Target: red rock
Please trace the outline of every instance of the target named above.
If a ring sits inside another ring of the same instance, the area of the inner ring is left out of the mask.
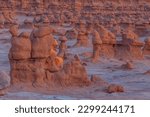
[[[51,29],[48,27],[41,27],[38,29],[33,31],[31,35],[32,45],[32,58],[44,58],[49,57],[50,48],[52,43],[54,40],[54,39],[51,33]]]
[[[143,42],[142,44],[142,42],[138,40],[138,36],[131,30],[130,30],[123,32],[122,39],[122,41],[118,41],[116,46],[115,49],[115,57],[119,59],[130,60],[136,59],[139,60],[143,59],[143,55],[142,48],[144,44]]]
[[[17,38],[18,32],[18,31],[17,27],[13,26],[14,27],[11,27],[10,31],[12,35],[12,37],[11,42],[12,46],[9,53],[9,58],[12,59],[18,60],[22,59],[26,59],[31,58],[31,45],[30,34],[26,32],[21,33]]]
[[[107,91],[109,93],[117,93],[124,92],[124,87],[120,85],[112,84],[108,86]]]
[[[100,57],[101,52],[100,54],[101,51],[102,41],[100,36],[98,32],[95,30],[93,32],[93,43],[92,41],[93,45],[93,52],[92,61],[94,62],[98,61],[98,60]]]

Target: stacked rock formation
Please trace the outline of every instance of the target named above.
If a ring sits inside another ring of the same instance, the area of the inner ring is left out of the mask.
[[[80,21],[79,24],[79,29],[76,30],[78,30],[78,34],[77,41],[75,45],[75,46],[79,47],[80,46],[85,46],[85,47],[89,45],[88,34],[88,32],[86,28],[86,22],[84,21]]]
[[[13,86],[19,86],[21,85],[27,87],[27,86],[31,87],[54,88],[65,86],[84,86],[90,84],[90,81],[88,80],[88,76],[85,69],[80,60],[76,57],[69,61],[64,63],[64,61],[62,57],[57,56],[56,47],[58,43],[57,42],[53,37],[52,33],[52,29],[50,27],[46,27],[44,26],[39,28],[32,31],[31,35],[28,33],[24,32],[20,34],[18,34],[18,30],[17,26],[12,26],[10,29],[10,34],[11,32],[12,36],[11,42],[12,46],[9,53],[9,57],[11,66],[11,74],[12,82]]]

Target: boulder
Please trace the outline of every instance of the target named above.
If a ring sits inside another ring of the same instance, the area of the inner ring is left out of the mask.
[[[114,84],[112,84],[108,86],[107,91],[109,93],[120,93],[125,91],[123,86]]]

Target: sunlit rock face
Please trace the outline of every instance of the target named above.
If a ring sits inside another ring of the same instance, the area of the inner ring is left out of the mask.
[[[60,56],[57,56],[57,52],[55,50],[55,46],[57,46],[57,42],[56,41],[53,37],[51,28],[49,27],[42,26],[32,31],[31,36],[30,34],[26,32],[22,32],[21,34],[18,34],[18,27],[13,25],[10,29],[10,33],[12,34],[11,43],[11,48],[9,54],[9,58],[11,66],[11,71],[12,85],[16,86],[19,84],[21,84],[26,87],[27,85],[31,87],[32,88],[33,87],[52,88],[55,86],[55,88],[59,87],[80,86],[86,86],[90,84],[90,80],[89,82],[88,77],[85,67],[82,65],[81,61],[75,58],[71,60],[70,60],[64,64],[64,58]],[[61,41],[65,41],[67,40],[61,39]]]

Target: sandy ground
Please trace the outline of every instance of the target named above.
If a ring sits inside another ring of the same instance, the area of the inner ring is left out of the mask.
[[[114,59],[107,59],[101,58],[99,62],[95,64],[90,62],[88,56],[83,56],[85,52],[86,53],[91,53],[92,51],[92,45],[87,48],[82,47],[78,48],[70,48],[68,49],[68,53],[78,54],[84,62],[88,63],[87,64],[86,68],[89,76],[94,75],[92,74],[97,75],[99,76],[107,82],[112,83],[119,84],[125,87],[125,92],[123,93],[119,93],[109,94],[103,91],[102,87],[100,86],[98,87],[94,86],[81,88],[71,89],[66,90],[62,89],[61,91],[52,91],[44,93],[34,92],[18,91],[20,90],[12,91],[11,90],[4,96],[0,97],[0,99],[42,99],[46,100],[57,99],[67,100],[82,99],[150,99],[150,74],[145,75],[144,73],[149,70],[150,70],[150,56],[145,58],[144,60],[138,61],[133,61],[134,67],[134,69],[130,70],[125,70],[120,68],[120,66],[126,62]],[[0,30],[0,71],[4,71],[9,74],[10,69],[9,64],[8,56],[9,48],[11,47],[10,42],[10,38],[11,36],[6,28],[5,30]],[[71,40],[66,43],[70,46],[73,45],[77,41],[73,40]],[[145,39],[142,36],[141,40]],[[20,22],[22,21],[21,19]]]

